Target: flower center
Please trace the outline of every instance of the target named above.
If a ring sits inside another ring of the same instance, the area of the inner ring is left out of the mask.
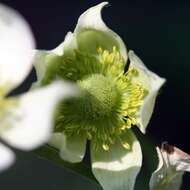
[[[65,101],[59,106],[58,110],[58,114],[56,117],[56,131],[64,131],[67,135],[71,136],[76,134],[85,134],[89,140],[94,139],[101,141],[101,144],[104,144],[104,141],[109,139],[112,143],[114,141],[111,136],[116,136],[120,134],[120,128],[124,123],[121,113],[122,112],[121,108],[123,99],[123,95],[121,90],[118,87],[115,80],[110,76],[104,76],[101,74],[93,74],[77,82],[79,87],[81,88],[81,95],[76,98],[71,98]]]
[[[94,56],[90,54],[81,52],[75,50],[75,57],[59,57],[48,59],[50,60],[47,64],[47,69],[46,74],[42,81],[42,85],[47,84],[57,76],[75,82],[81,89],[81,93],[79,97],[73,97],[61,103],[56,111],[55,120],[55,131],[64,133],[69,136],[76,135],[85,135],[89,140],[93,140],[93,147],[96,151],[100,146],[105,150],[109,150],[109,145],[114,143],[116,139],[119,139],[124,148],[128,149],[130,145],[122,139],[122,134],[126,133],[131,126],[137,124],[139,115],[140,107],[147,93],[147,92],[140,83],[132,81],[138,75],[138,71],[132,66],[130,66],[127,72],[124,72],[125,64],[115,46],[112,51],[111,53],[108,51],[98,47],[98,56]],[[52,73],[52,67],[55,68]]]

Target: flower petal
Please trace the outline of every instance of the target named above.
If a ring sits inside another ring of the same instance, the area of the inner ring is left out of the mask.
[[[144,89],[148,90],[148,95],[146,96],[140,109],[140,116],[138,119],[138,126],[143,133],[145,133],[147,125],[148,125],[150,119],[153,112],[154,107],[156,98],[157,95],[159,90],[166,80],[165,79],[160,77],[154,73],[148,70],[141,60],[137,57],[133,51],[129,51],[129,55],[130,63],[138,72],[138,76],[134,77],[132,82],[134,83],[139,82],[142,84]]]
[[[64,53],[64,56],[73,56],[74,54],[73,50],[76,49],[77,49],[77,43],[75,34],[71,33],[73,32],[68,32],[66,36],[65,35],[65,39],[59,46],[52,50],[50,51],[57,55],[58,55],[62,56]]]
[[[159,163],[157,168],[153,173],[150,180],[149,187],[150,185],[150,190],[179,190],[182,182],[182,178],[185,171],[190,171],[190,155],[187,154],[175,147],[171,146],[167,144],[163,144],[161,151],[157,146],[157,151],[158,155]]]
[[[112,51],[113,46],[116,46],[120,52],[125,62],[126,60],[127,62],[127,53],[126,48],[121,38],[114,32],[107,27],[103,21],[101,15],[101,11],[104,6],[108,4],[108,2],[102,2],[96,6],[92,7],[85,12],[79,17],[77,25],[75,30],[74,33],[76,33],[78,45],[79,49],[84,52],[88,52],[93,54],[97,54],[97,48],[100,47],[107,50]]]
[[[71,84],[64,82],[57,81],[46,87],[36,90],[31,91],[15,99],[19,102],[14,106],[7,110],[7,114],[4,114],[3,119],[1,122],[1,126],[5,129],[1,131],[0,136],[7,142],[16,147],[21,149],[28,150],[32,149],[48,141],[51,132],[53,127],[53,116],[55,107],[59,101],[65,98],[76,93],[74,88]]]
[[[37,77],[37,81],[33,83],[32,88],[34,88],[39,87],[43,78],[46,73],[46,78],[52,78],[48,75],[53,72],[51,71],[56,69],[62,59],[61,58],[62,55],[66,56],[64,57],[70,56],[74,56],[74,52],[73,50],[77,48],[76,39],[74,34],[70,32],[68,32],[63,43],[62,43],[56,48],[52,50],[34,50],[34,56],[33,63],[36,71]],[[52,59],[56,59],[58,61],[52,61]],[[50,69],[50,73],[49,71]]]
[[[1,51],[0,58],[0,66],[1,86],[6,85],[7,92],[14,88],[23,81],[31,69],[32,65],[31,61],[32,61],[33,54],[31,51],[35,45],[33,36],[30,29],[28,25],[24,19],[19,13],[12,9],[7,7],[4,5],[0,4],[0,53]]]
[[[42,80],[46,72],[46,65],[45,63],[46,57],[48,54],[48,52],[44,50],[35,50],[33,51],[34,55],[33,62],[35,69],[37,77],[37,81],[33,83],[32,84],[31,89],[34,89],[39,87]]]
[[[48,143],[50,145],[60,150],[60,157],[64,160],[73,163],[81,162],[85,154],[86,148],[86,137],[77,135],[69,137],[62,133],[53,133]]]
[[[15,156],[13,152],[7,147],[0,143],[0,156],[1,154],[0,163],[0,171],[2,171],[6,169],[12,165],[13,161],[14,163],[15,157]]]
[[[94,152],[92,148],[93,146],[91,144],[91,149],[92,169],[93,173],[102,186],[104,190],[133,190],[137,174],[138,174],[141,167],[142,161],[142,157],[141,148],[139,143],[132,131],[128,130],[125,135],[125,140],[131,145],[131,149],[127,150],[123,148],[119,140],[115,144],[111,145],[109,151],[105,151],[102,149],[95,151]]]

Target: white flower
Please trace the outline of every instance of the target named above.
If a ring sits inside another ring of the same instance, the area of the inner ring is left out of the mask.
[[[28,93],[14,97],[7,97],[7,95],[23,81],[28,74],[32,67],[32,60],[33,56],[32,49],[35,48],[34,38],[28,25],[21,15],[14,10],[4,5],[0,4],[0,139],[12,146],[24,150],[30,150],[46,142],[51,132],[53,119],[54,108],[61,99],[73,93],[72,87],[67,83],[57,81],[46,87],[39,90],[34,90]],[[0,171],[4,170],[13,163],[15,156],[11,149],[5,146],[1,140],[0,145]]]
[[[120,37],[106,26],[101,17],[101,10],[108,2],[104,2],[89,9],[80,16],[76,27],[73,33],[69,32],[65,38],[64,42],[52,51],[37,50],[34,62],[37,73],[38,79],[36,86],[46,85],[52,82],[57,76],[71,80],[79,86],[83,93],[80,97],[60,104],[55,120],[55,132],[49,142],[49,144],[59,149],[61,158],[66,161],[74,163],[82,161],[85,154],[87,140],[90,140],[91,148],[92,172],[105,190],[133,190],[137,174],[140,170],[142,162],[142,157],[141,148],[139,142],[130,128],[136,124],[142,132],[145,133],[147,125],[152,114],[157,94],[165,80],[149,70],[135,54],[132,50],[128,54],[124,43]],[[128,71],[124,73],[124,69],[129,55],[130,65]]]
[[[186,171],[190,172],[190,155],[173,146],[169,145],[165,142],[162,146],[161,151],[157,146],[157,150],[159,163],[157,168],[153,173],[151,177],[149,185],[150,185],[150,190],[179,190],[182,182],[182,179],[183,175]]]

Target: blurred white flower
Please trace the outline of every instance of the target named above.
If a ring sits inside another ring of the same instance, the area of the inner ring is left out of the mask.
[[[28,25],[21,15],[16,11],[4,5],[0,4],[0,139],[14,147],[24,150],[30,150],[46,142],[51,132],[54,109],[57,103],[62,99],[73,93],[73,87],[68,83],[57,81],[46,87],[39,90],[33,90],[28,93],[14,97],[7,97],[7,95],[23,81],[28,74],[32,67],[31,61],[33,57],[32,49],[35,48],[34,38]],[[4,170],[14,162],[15,157],[13,152],[0,141],[0,171]]]

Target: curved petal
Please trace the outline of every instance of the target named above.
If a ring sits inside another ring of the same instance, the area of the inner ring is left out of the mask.
[[[40,84],[45,74],[46,70],[45,60],[46,56],[48,53],[46,51],[40,50],[35,50],[33,51],[34,55],[33,62],[35,68],[37,79],[37,81],[33,83],[32,84],[31,89],[33,89],[40,86]]]
[[[73,163],[81,162],[85,154],[86,148],[86,143],[87,141],[85,136],[81,136],[77,135],[69,137],[62,133],[54,133],[51,137],[48,143],[50,145],[60,150],[60,157],[64,160]]]
[[[143,133],[147,132],[146,131],[146,127],[148,124],[150,119],[153,112],[154,107],[156,98],[157,95],[159,90],[166,80],[165,79],[160,77],[154,73],[148,70],[144,64],[142,62],[135,54],[133,51],[129,51],[129,54],[130,64],[138,71],[138,75],[132,79],[132,82],[137,83],[135,82],[140,82],[143,86],[144,89],[148,90],[148,95],[146,96],[140,109],[140,114],[139,112],[140,117],[138,119],[138,126]]]
[[[0,171],[2,171],[6,169],[11,166],[15,159],[15,156],[13,152],[7,147],[0,143],[0,156],[1,154],[0,163]]]
[[[67,97],[76,93],[75,88],[71,85],[65,82],[65,83],[57,81],[46,87],[36,90],[31,91],[19,97],[13,99],[17,100],[17,104],[8,109],[4,114],[2,118],[3,118],[0,125],[3,126],[0,135],[5,141],[9,143],[13,146],[25,150],[29,150],[34,148],[48,141],[49,138],[52,131],[53,125],[53,119],[54,111],[55,107],[59,101]]]
[[[53,73],[52,70],[55,70],[59,64],[62,55],[66,56],[64,57],[70,56],[74,56],[74,52],[73,50],[77,48],[77,46],[76,39],[74,34],[70,32],[68,32],[63,43],[62,43],[56,48],[52,50],[34,50],[34,56],[33,63],[36,71],[37,77],[37,81],[33,83],[32,88],[35,88],[39,86],[45,74],[47,74],[46,77],[49,78],[49,70],[51,70],[50,74],[51,73]],[[52,59],[56,59],[56,61],[52,61]],[[52,65],[53,64],[55,65]]]
[[[103,21],[101,16],[101,12],[102,8],[108,4],[108,2],[102,2],[96,6],[92,7],[85,12],[79,17],[77,25],[75,29],[74,33],[76,33],[78,45],[79,49],[84,52],[88,52],[93,54],[97,54],[97,48],[100,47],[107,50],[112,51],[114,45],[115,46],[116,46],[120,52],[125,62],[126,60],[127,62],[127,51],[124,43],[120,37],[114,32],[107,27]]]
[[[0,4],[0,60],[0,73],[1,79],[0,77],[1,85],[6,85],[6,90],[9,91],[14,88],[23,81],[31,69],[32,65],[31,61],[32,61],[33,54],[31,51],[35,45],[33,36],[30,29],[28,25],[24,19],[19,13],[12,9]]]
[[[68,32],[67,35],[66,35],[64,40],[59,46],[49,52],[53,52],[54,54],[62,56],[62,55],[67,56],[73,56],[74,54],[73,50],[76,49],[77,49],[77,43],[75,34],[71,33],[73,32]]]
[[[120,142],[116,142],[116,144],[110,146],[110,150],[105,152],[102,148],[97,151],[93,151],[91,145],[91,149],[92,169],[93,173],[102,186],[104,190],[133,190],[137,174],[139,173],[141,167],[142,161],[142,157],[141,148],[139,143],[132,131],[128,130],[126,134],[125,135],[125,140],[131,145],[131,149],[127,150],[123,148]]]

